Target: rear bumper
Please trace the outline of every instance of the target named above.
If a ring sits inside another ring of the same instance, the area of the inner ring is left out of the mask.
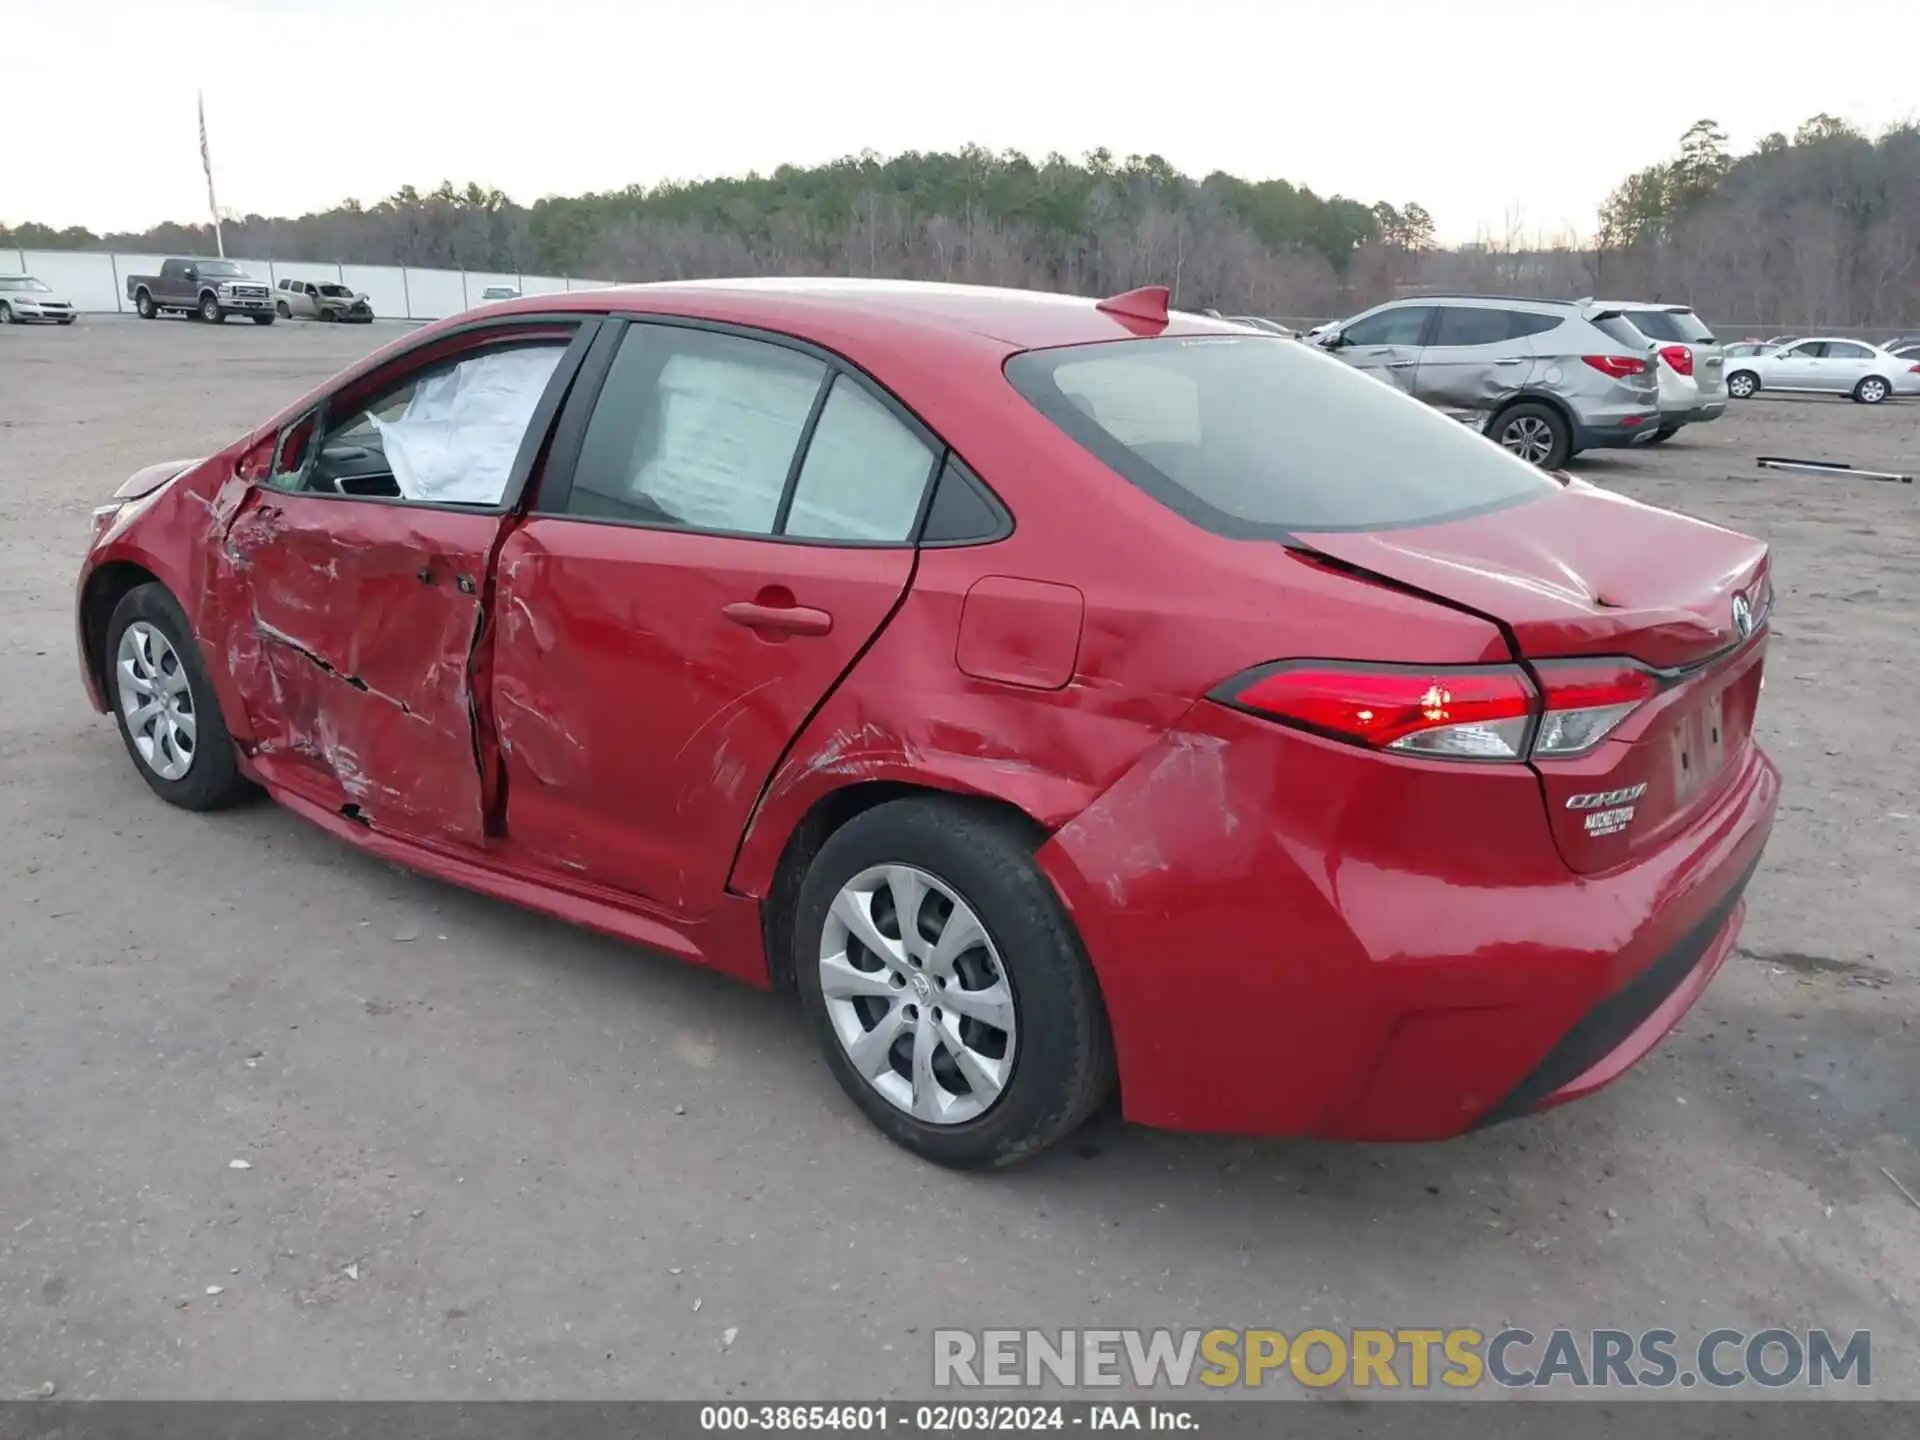
[[[1688,419],[1689,423],[1702,423],[1718,419],[1725,413],[1729,400],[1723,395],[1698,404],[1689,412]]]
[[[1123,1109],[1132,1121],[1175,1129],[1389,1141],[1433,1141],[1564,1102],[1609,1084],[1648,1051],[1698,997],[1734,944],[1744,888],[1767,842],[1778,803],[1779,774],[1763,752],[1750,745],[1712,806],[1655,852],[1602,875],[1574,876],[1558,858],[1533,774],[1522,767],[1476,768],[1382,757],[1206,707],[1039,851],[1039,859],[1073,913],[1103,991],[1115,1041]]]
[[[1580,450],[1633,447],[1646,443],[1657,433],[1665,419],[1656,408],[1631,415],[1582,423],[1576,427],[1575,448]]]

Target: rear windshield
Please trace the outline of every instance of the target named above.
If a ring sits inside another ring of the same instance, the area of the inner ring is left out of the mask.
[[[1636,310],[1627,312],[1627,317],[1635,328],[1651,339],[1665,343],[1711,343],[1714,338],[1710,329],[1691,311]]]
[[[1007,362],[1007,378],[1029,402],[1110,468],[1172,510],[1217,534],[1239,537],[1279,537],[1290,531],[1366,530],[1431,524],[1513,504],[1556,488],[1556,482],[1464,426],[1378,380],[1308,346],[1282,339],[1250,335],[1140,339],[1025,352]]]

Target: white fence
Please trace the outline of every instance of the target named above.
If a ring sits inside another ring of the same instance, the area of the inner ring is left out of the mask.
[[[510,285],[527,295],[604,288],[611,282],[547,276],[406,267],[290,262],[234,257],[239,265],[272,286],[281,278],[336,282],[367,294],[376,317],[432,321],[476,306],[487,286]],[[96,313],[131,313],[133,307],[125,292],[127,275],[158,273],[165,256],[77,251],[20,250],[0,247],[0,274],[24,273],[36,276],[82,311]]]

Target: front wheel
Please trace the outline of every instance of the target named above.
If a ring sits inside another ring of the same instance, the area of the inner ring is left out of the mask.
[[[269,326],[275,323],[276,316],[269,314],[259,314],[251,317],[254,323],[258,326]]]
[[[1523,402],[1503,412],[1496,418],[1489,435],[1506,450],[1529,463],[1550,471],[1563,468],[1572,447],[1570,428],[1558,412],[1545,405],[1533,402]]]
[[[799,995],[836,1079],[873,1124],[896,1143],[928,1160],[958,1168],[1004,1167],[1029,1157],[1066,1136],[1095,1110],[1112,1086],[1111,1041],[1094,977],[1060,899],[1033,862],[1033,844],[1017,823],[969,801],[929,796],[891,801],[855,817],[826,841],[802,883],[791,933]]]
[[[1729,396],[1734,399],[1743,400],[1751,398],[1760,388],[1760,383],[1757,375],[1749,371],[1737,371],[1729,376],[1726,383]]]
[[[208,323],[222,323],[226,316],[215,295],[209,294],[202,298],[197,313],[202,320]]]
[[[10,306],[4,302],[0,302],[0,326],[15,323],[15,316]]]
[[[218,699],[184,613],[165,587],[151,582],[131,589],[117,604],[107,626],[102,655],[106,686],[120,733],[137,770],[154,793],[170,804],[196,811],[219,809],[241,799],[251,787],[240,773]]]
[[[1852,393],[1852,398],[1858,403],[1872,405],[1881,403],[1888,398],[1892,388],[1886,380],[1877,376],[1870,376],[1861,380]]]

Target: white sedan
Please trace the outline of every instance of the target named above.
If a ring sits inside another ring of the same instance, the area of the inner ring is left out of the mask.
[[[38,322],[72,324],[77,312],[69,300],[57,294],[43,282],[33,276],[10,274],[0,276],[0,324],[23,322]]]
[[[1920,362],[1896,356],[1880,347],[1846,337],[1811,337],[1793,341],[1769,353],[1745,356],[1730,363],[1725,385],[1731,398],[1744,400],[1763,390],[1847,395],[1860,404],[1878,404],[1892,396],[1920,396]]]

